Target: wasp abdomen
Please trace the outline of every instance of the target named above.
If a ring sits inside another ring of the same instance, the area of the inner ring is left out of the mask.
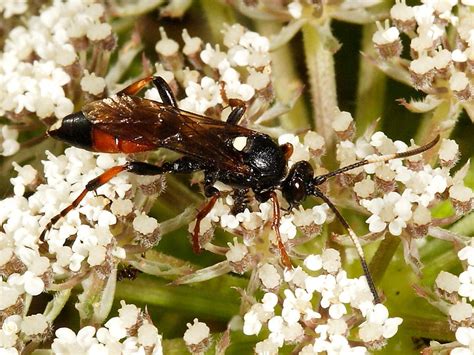
[[[50,136],[74,146],[88,150],[94,150],[93,148],[92,129],[93,125],[85,116],[82,112],[77,112],[72,114],[68,115],[51,126],[48,132]]]

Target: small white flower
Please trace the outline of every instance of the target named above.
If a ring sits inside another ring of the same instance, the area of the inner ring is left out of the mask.
[[[1,129],[1,134],[0,139],[2,147],[1,152],[2,156],[9,156],[13,155],[20,150],[20,145],[17,140],[18,136],[18,130],[11,128],[7,125],[3,125]],[[1,106],[0,111],[1,113]]]
[[[301,4],[298,0],[295,0],[288,4],[288,10],[291,16],[296,19],[300,18],[302,16],[302,12],[303,8]]]
[[[472,305],[468,303],[464,302],[460,302],[455,304],[449,308],[449,316],[454,322],[458,322],[460,323],[464,321],[469,321],[472,317],[474,313],[474,309]]]
[[[470,301],[474,300],[474,266],[468,266],[467,270],[463,272],[459,275],[459,280],[461,284],[460,284],[458,292],[460,296],[465,297],[467,297]]]
[[[86,36],[92,41],[98,41],[106,39],[106,38],[112,34],[112,26],[107,23],[93,23],[87,30]]]
[[[274,289],[280,286],[281,277],[276,268],[271,264],[265,263],[267,264],[265,264],[259,268],[258,274],[261,281],[264,287],[268,289]]]
[[[153,233],[158,227],[158,223],[156,219],[152,217],[150,217],[145,214],[141,214],[134,218],[133,223],[133,228],[138,232],[146,235],[147,234]]]
[[[21,330],[26,336],[39,335],[44,334],[47,330],[49,326],[46,317],[42,314],[37,314],[29,316],[25,316],[21,324]]]
[[[278,354],[279,345],[275,344],[271,339],[267,339],[265,340],[257,343],[255,347],[255,353],[261,355],[274,355]]]
[[[124,300],[120,301],[121,307],[118,312],[121,320],[126,328],[130,328],[138,322],[138,317],[140,314],[140,309],[134,305],[132,304],[126,304]]]
[[[321,255],[312,255],[314,254],[307,256],[304,261],[304,265],[310,270],[313,271],[317,271],[321,269],[323,265],[323,261]]]
[[[258,314],[254,311],[248,311],[244,316],[244,320],[243,333],[247,335],[258,335],[262,327],[262,323],[259,319]]]
[[[208,326],[203,322],[199,322],[197,318],[194,318],[193,324],[187,323],[187,329],[183,337],[183,339],[187,345],[196,345],[200,343],[209,338],[210,334],[210,330]]]
[[[153,325],[149,323],[145,323],[138,329],[138,333],[137,335],[139,343],[146,347],[154,346],[155,344],[159,343],[160,348],[161,346],[161,337],[158,333],[158,329]]]
[[[167,57],[175,55],[178,52],[179,48],[179,44],[175,41],[169,38],[168,37],[163,27],[160,27],[159,29],[161,37],[160,41],[158,41],[155,47],[156,52],[163,56]]]
[[[436,286],[445,291],[449,293],[457,292],[458,291],[460,286],[460,282],[458,277],[450,273],[443,271],[441,271],[438,275],[435,281]]]
[[[474,245],[468,245],[461,249],[458,253],[458,258],[462,261],[467,261],[469,265],[474,266]]]
[[[388,318],[388,310],[383,304],[377,304],[371,308],[366,314],[367,321],[361,324],[359,328],[359,335],[363,341],[367,342],[376,341],[384,338],[387,339],[393,337],[396,333],[398,329],[398,326],[402,323],[402,319],[398,317],[392,318]]]
[[[327,272],[331,273],[335,273],[342,267],[340,255],[338,251],[334,249],[328,248],[323,251],[322,258],[322,266]]]
[[[220,94],[220,88],[218,84],[211,78],[206,76],[201,79],[201,83],[189,82],[186,89],[186,93],[187,97],[179,102],[179,106],[183,109],[198,113],[204,113],[208,108],[216,106],[218,104],[223,102],[222,98]]]
[[[228,243],[229,249],[225,255],[228,261],[236,263],[242,261],[242,260],[249,252],[246,246],[237,242],[237,238],[234,238],[234,244],[230,243]]]
[[[401,196],[398,192],[391,192],[387,194],[382,198],[377,198],[370,200],[361,200],[362,205],[370,211],[373,215],[366,220],[369,225],[369,230],[374,233],[382,232],[388,225],[390,233],[394,235],[400,235],[403,228],[407,226],[406,222],[412,217],[411,204],[413,198],[410,190],[406,189]]]
[[[456,334],[456,340],[461,344],[465,346],[466,347],[460,347],[454,348],[451,352],[451,354],[457,355],[461,355],[474,352],[474,328],[463,327],[459,327],[456,331],[455,336]]]
[[[278,301],[278,297],[276,294],[269,292],[263,296],[262,301],[263,309],[267,312],[273,312],[275,306],[277,305]]]
[[[104,90],[106,85],[105,80],[104,78],[96,76],[96,74],[94,73],[90,73],[86,70],[84,70],[84,74],[80,82],[82,90],[89,93],[93,95],[97,95],[101,94]]]

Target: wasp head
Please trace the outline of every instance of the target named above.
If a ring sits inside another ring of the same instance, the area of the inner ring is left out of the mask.
[[[311,165],[306,161],[299,161],[292,166],[287,176],[281,186],[283,196],[290,205],[290,208],[297,206],[302,203],[307,196],[314,194],[314,178],[313,180],[314,171]]]

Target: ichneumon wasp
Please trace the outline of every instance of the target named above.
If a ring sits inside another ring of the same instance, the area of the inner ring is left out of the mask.
[[[318,187],[334,176],[365,165],[419,154],[433,147],[439,141],[439,135],[426,145],[407,151],[363,160],[322,175],[314,176],[313,167],[306,161],[299,161],[288,169],[288,162],[293,150],[292,144],[278,145],[270,136],[244,127],[238,124],[245,112],[245,107],[242,103],[234,108],[225,122],[179,109],[172,90],[163,78],[150,76],[135,82],[113,96],[86,104],[80,111],[67,116],[50,127],[48,135],[77,147],[95,152],[112,153],[133,153],[153,150],[163,147],[181,153],[182,157],[159,166],[139,161],[132,161],[111,168],[89,182],[81,193],[71,204],[50,220],[39,238],[46,247],[45,233],[62,217],[77,206],[89,191],[95,190],[121,172],[128,172],[140,175],[155,175],[169,173],[191,173],[197,171],[204,171],[204,193],[208,200],[198,212],[192,238],[194,252],[200,252],[199,234],[200,223],[213,207],[221,194],[214,184],[219,181],[231,186],[237,195],[243,195],[251,189],[259,202],[271,201],[273,208],[273,228],[276,235],[278,247],[283,265],[290,268],[292,264],[281,238],[279,230],[280,218],[280,207],[275,190],[281,190],[283,196],[290,206],[297,206],[309,196],[319,197],[327,204],[348,232],[357,250],[368,284],[377,304],[380,300],[366,262],[363,250],[356,235],[331,201]],[[156,87],[163,103],[143,98],[135,95],[152,81]]]

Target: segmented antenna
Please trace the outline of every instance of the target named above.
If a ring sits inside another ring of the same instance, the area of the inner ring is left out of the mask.
[[[314,181],[316,186],[321,184],[330,178],[362,166],[374,163],[380,163],[389,161],[395,159],[404,158],[415,155],[419,154],[430,149],[437,144],[440,139],[440,135],[437,135],[432,141],[422,146],[403,152],[384,155],[377,156],[354,163],[344,167],[338,169],[323,175],[315,176]]]
[[[363,160],[328,173],[314,178],[314,195],[322,199],[334,213],[336,217],[341,223],[347,231],[356,249],[360,259],[362,267],[368,283],[370,290],[373,295],[375,304],[380,303],[380,298],[378,294],[372,277],[370,273],[363,249],[356,234],[338,210],[335,205],[331,202],[327,196],[323,194],[321,190],[316,187],[324,182],[329,178],[362,166],[374,163],[386,162],[394,159],[403,158],[419,154],[430,149],[437,144],[440,139],[439,134],[432,141],[424,145],[414,149],[399,153],[378,156],[368,159]]]

